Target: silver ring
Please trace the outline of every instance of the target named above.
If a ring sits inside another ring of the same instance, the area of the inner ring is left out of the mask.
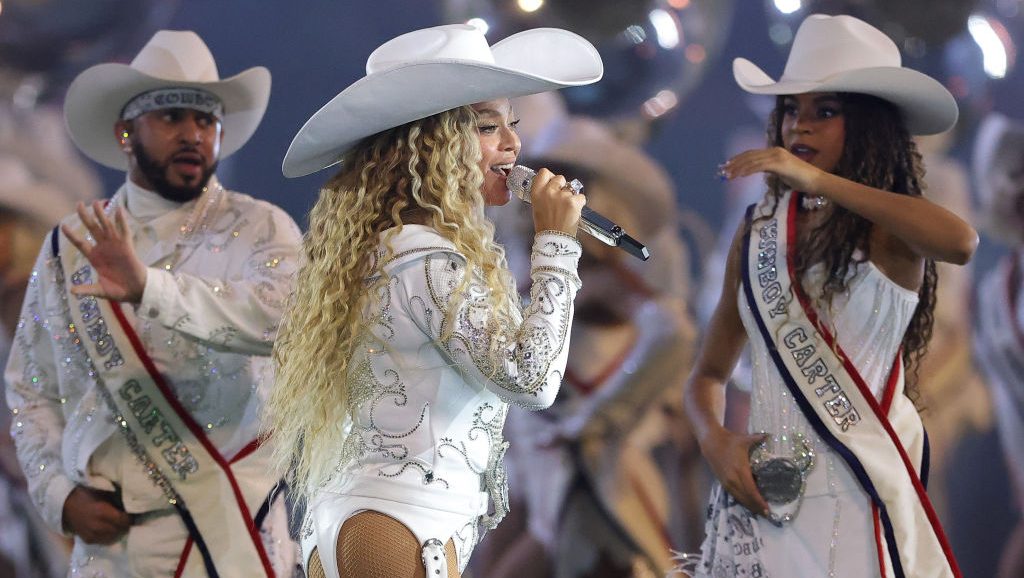
[[[581,193],[583,189],[583,183],[577,179],[574,179],[568,183],[562,188],[571,190],[572,194],[576,195]]]

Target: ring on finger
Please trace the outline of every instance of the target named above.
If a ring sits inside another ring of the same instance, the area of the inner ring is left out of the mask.
[[[583,189],[583,183],[577,179],[573,179],[565,184],[562,188],[564,190],[569,190],[574,195],[581,193]]]

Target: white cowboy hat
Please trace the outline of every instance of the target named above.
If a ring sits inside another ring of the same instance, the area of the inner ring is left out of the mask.
[[[213,56],[201,38],[193,32],[160,30],[156,33],[129,65],[114,63],[99,64],[82,72],[70,85],[65,102],[65,119],[72,140],[88,156],[99,163],[116,169],[127,170],[128,162],[113,132],[124,106],[135,96],[155,89],[181,87],[202,89],[218,96],[223,104],[223,136],[220,157],[224,158],[240,149],[254,133],[264,114],[269,97],[271,80],[269,71],[263,67],[250,68],[230,78],[221,80]]]
[[[1015,246],[1024,240],[1024,219],[1019,204],[1024,193],[1024,125],[997,113],[991,113],[983,120],[978,129],[974,144],[972,166],[980,208],[980,215],[986,230],[994,236]]]
[[[582,37],[562,29],[540,28],[523,31],[490,46],[482,32],[473,26],[454,24],[412,31],[388,41],[374,51],[367,60],[367,74],[329,101],[307,121],[295,136],[284,158],[282,169],[286,177],[302,176],[338,163],[344,152],[364,138],[388,129],[457,107],[498,98],[519,96],[596,82],[603,76],[603,65],[597,50]]]
[[[882,32],[863,21],[847,15],[831,16],[813,13],[803,21],[796,34],[782,77],[777,82],[749,60],[738,58],[733,61],[734,78],[741,88],[755,94],[785,95],[813,92],[847,92],[867,94],[882,98],[896,105],[902,111],[909,133],[921,135],[940,133],[952,127],[958,118],[958,109],[954,98],[939,82],[924,74],[902,66],[900,53],[894,42]]]

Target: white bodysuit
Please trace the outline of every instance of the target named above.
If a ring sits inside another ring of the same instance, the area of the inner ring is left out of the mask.
[[[349,389],[349,434],[340,452],[338,470],[313,495],[301,533],[304,562],[317,546],[320,552],[334,552],[342,523],[360,511],[375,510],[405,523],[424,547],[424,562],[430,576],[445,566],[443,544],[453,539],[461,572],[481,535],[479,526],[493,528],[507,510],[507,487],[502,459],[508,444],[501,435],[509,402],[535,411],[551,405],[561,384],[567,358],[574,297],[581,284],[576,273],[581,247],[577,239],[555,232],[538,233],[533,248],[531,302],[512,326],[497,326],[484,299],[486,288],[474,273],[465,291],[458,290],[467,271],[467,260],[436,230],[422,225],[407,225],[381,234],[393,250],[374,271],[383,271],[384,281],[363,315],[370,329],[354,357],[346,385]],[[339,576],[335,555],[320,556],[327,577]]]

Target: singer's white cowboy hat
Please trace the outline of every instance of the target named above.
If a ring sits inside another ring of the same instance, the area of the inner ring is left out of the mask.
[[[269,71],[263,67],[253,67],[227,79],[221,79],[212,55],[203,40],[194,32],[161,30],[154,35],[129,65],[114,63],[99,64],[82,72],[70,85],[65,102],[65,120],[72,140],[88,156],[99,163],[116,169],[127,170],[128,161],[114,134],[114,125],[120,118],[122,109],[133,97],[151,90],[176,87],[198,88],[217,95],[223,104],[223,136],[220,157],[224,158],[240,149],[254,133],[262,118],[268,102],[271,82]]]
[[[924,74],[902,66],[900,53],[894,42],[882,32],[863,21],[847,15],[832,16],[812,14],[803,21],[797,32],[782,76],[776,81],[749,60],[738,58],[733,61],[734,78],[741,88],[755,94],[783,95],[816,92],[847,92],[873,95],[891,102],[901,110],[910,133],[922,135],[940,133],[952,127],[958,118],[958,109],[954,98],[939,82]]]
[[[284,158],[282,169],[286,177],[302,176],[335,164],[347,150],[364,138],[388,129],[456,107],[499,98],[521,96],[566,87],[590,84],[602,78],[603,66],[597,50],[585,39],[569,31],[551,28],[540,28],[523,31],[490,46],[482,32],[473,26],[454,24],[412,31],[388,41],[375,50],[367,59],[366,74],[328,102],[308,120],[295,136]]]
[[[980,216],[988,233],[1014,246],[1024,241],[1024,217],[1022,213],[1024,192],[1024,124],[1010,119],[998,113],[991,113],[980,124],[975,138],[972,163],[980,209]]]

